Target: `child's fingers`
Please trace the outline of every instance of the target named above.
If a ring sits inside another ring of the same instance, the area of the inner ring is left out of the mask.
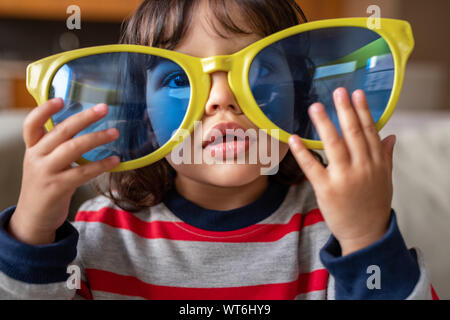
[[[346,88],[339,88],[335,90],[333,95],[342,132],[350,153],[351,158],[357,163],[366,163],[370,158],[369,148],[362,128],[361,127],[360,120],[353,107],[350,100]]]
[[[349,156],[346,145],[339,135],[339,134],[335,126],[326,113],[324,107],[321,103],[314,103],[308,110],[309,115],[322,141],[324,146],[325,152],[329,161],[338,166],[345,165],[349,163]]]
[[[291,151],[302,170],[308,179],[312,184],[319,183],[326,177],[326,169],[319,163],[305,146],[301,140],[297,135],[292,135],[289,139],[289,143]]]
[[[39,148],[39,152],[43,154],[47,154],[51,152],[64,142],[70,139],[78,133],[93,123],[99,120],[107,114],[108,110],[107,105],[102,103],[83,111],[69,117],[57,125],[47,134],[41,140]]]
[[[51,116],[57,112],[63,107],[64,103],[61,98],[55,98],[48,101],[33,109],[28,115],[25,119],[23,125],[23,137],[26,147],[29,148],[33,146],[46,134],[46,130],[44,129],[44,125]]]
[[[382,160],[382,144],[371,113],[368,104],[365,94],[362,90],[356,90],[352,95],[352,100],[360,120],[367,141],[370,149],[372,158],[376,161]]]
[[[56,172],[66,168],[70,164],[81,158],[83,154],[97,147],[111,142],[118,138],[119,134],[118,130],[114,128],[110,128],[110,129],[99,131],[92,133],[83,135],[65,142],[56,148],[53,152],[49,154],[50,160],[50,167]]]
[[[82,165],[77,167],[71,168],[61,173],[61,180],[66,181],[70,185],[77,187],[82,185],[93,179],[103,173],[113,169],[121,162],[118,156],[113,156],[101,160]]]
[[[386,158],[387,158],[387,162],[389,167],[389,171],[392,172],[393,164],[393,154],[394,146],[396,142],[396,137],[395,135],[391,135],[382,140],[381,142],[382,148]]]

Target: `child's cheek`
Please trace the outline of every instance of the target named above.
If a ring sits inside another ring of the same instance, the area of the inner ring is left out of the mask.
[[[147,109],[154,134],[160,146],[164,145],[171,137],[175,130],[179,128],[186,113],[189,102],[189,98],[187,96],[190,91],[187,89],[180,89],[177,91],[186,91],[182,94],[178,92],[178,96],[172,92],[176,90],[163,89],[159,89],[161,90],[148,92],[147,103]]]

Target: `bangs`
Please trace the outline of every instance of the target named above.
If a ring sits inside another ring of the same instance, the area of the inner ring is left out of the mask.
[[[304,14],[294,1],[287,1],[235,0],[231,1],[227,0],[213,0],[209,2],[210,10],[214,15],[219,25],[215,24],[214,21],[209,21],[215,32],[223,38],[230,38],[220,30],[223,30],[231,34],[256,34],[263,37],[306,21]],[[239,20],[231,16],[229,12],[240,12]]]
[[[221,38],[230,38],[229,34],[256,34],[264,37],[281,30],[307,21],[305,16],[294,0],[275,1],[271,0],[208,0],[209,8],[215,19],[206,19],[214,30]],[[135,44],[162,48],[171,50],[175,48],[186,33],[193,18],[196,8],[203,0],[167,0],[163,1],[145,0],[139,7],[131,18],[123,25],[120,43],[125,44]],[[239,20],[232,16],[230,12],[239,12]]]

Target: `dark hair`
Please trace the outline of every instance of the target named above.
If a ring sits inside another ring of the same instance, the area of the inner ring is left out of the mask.
[[[124,23],[120,42],[124,44],[134,44],[157,47],[173,50],[186,33],[192,19],[194,10],[201,0],[144,0],[132,16]],[[301,9],[294,0],[281,0],[277,1],[269,0],[208,0],[209,6],[223,29],[234,34],[247,34],[254,33],[264,37],[284,29],[307,21],[305,16]],[[129,171],[113,173],[107,173],[102,186],[108,190],[102,190],[99,181],[94,181],[93,186],[97,192],[111,199],[114,204],[127,211],[136,212],[145,208],[153,206],[161,202],[166,194],[174,185],[175,171],[164,157],[157,162],[145,167]],[[301,182],[305,177],[289,149],[287,154],[280,163],[278,173],[268,177],[282,184],[296,184]],[[247,26],[240,26],[230,17],[228,8],[230,4],[238,6],[240,12]],[[219,36],[227,38],[213,23],[212,26]],[[319,153],[310,151],[323,165],[323,160]]]

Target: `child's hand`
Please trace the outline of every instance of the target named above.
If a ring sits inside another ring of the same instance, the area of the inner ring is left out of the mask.
[[[330,230],[339,242],[342,250],[342,255],[346,255],[369,245],[380,239],[386,231],[389,222],[393,192],[392,177],[392,159],[395,136],[389,136],[381,142],[370,112],[364,92],[360,89],[354,92],[352,98],[354,109],[345,88],[339,88],[334,93],[334,100],[343,134],[341,139],[336,128],[328,117],[322,104],[318,103],[312,105],[309,111],[310,116],[324,145],[324,149],[329,161],[328,167],[324,168],[312,155],[297,136],[290,137],[289,143],[294,156],[314,189],[319,207]]]
[[[96,147],[114,141],[118,136],[118,129],[111,129],[92,133],[73,138],[78,133],[107,114],[108,110],[107,105],[101,104],[72,116],[57,125],[54,129],[47,133],[43,126],[50,117],[61,109],[64,103],[62,99],[57,98],[47,101],[37,108],[33,109],[27,116],[23,125],[23,136],[26,148],[24,158],[21,191],[17,206],[8,226],[9,233],[19,240],[34,245],[54,242],[55,230],[62,225],[67,217],[71,198],[77,187],[78,187],[104,172],[114,168],[119,162],[118,157],[112,157],[77,167],[71,167],[71,163],[80,158],[83,154]]]

